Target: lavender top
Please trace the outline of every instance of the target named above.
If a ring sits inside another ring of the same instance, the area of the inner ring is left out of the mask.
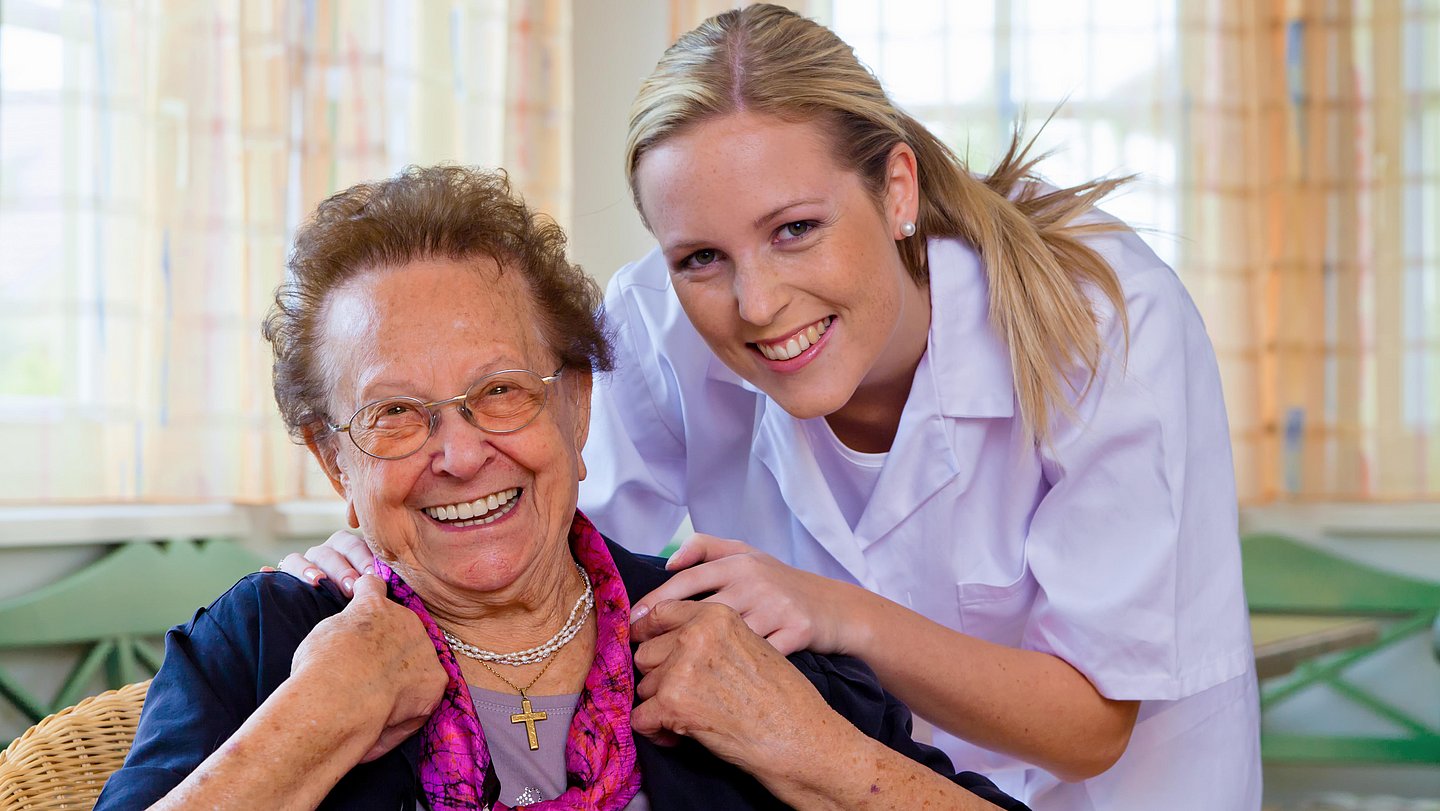
[[[548,719],[535,723],[539,750],[530,751],[525,724],[510,722],[510,716],[521,711],[519,695],[470,686],[471,695],[501,786],[500,801],[511,808],[558,797],[567,787],[564,754],[566,739],[580,696],[576,694],[541,696],[530,695],[533,710],[547,712]],[[642,789],[625,807],[625,811],[649,811],[650,806]]]

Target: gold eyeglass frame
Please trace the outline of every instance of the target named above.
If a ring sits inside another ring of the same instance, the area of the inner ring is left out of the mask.
[[[346,433],[358,450],[373,458],[389,461],[403,459],[420,451],[433,435],[438,424],[441,408],[454,403],[466,422],[485,433],[501,435],[517,432],[531,424],[544,410],[548,403],[548,384],[560,379],[564,369],[563,365],[550,376],[542,376],[530,369],[506,369],[489,373],[476,380],[460,394],[450,398],[429,402],[408,396],[388,397],[366,403],[355,410],[349,421],[342,425],[326,423],[327,428],[334,433]],[[358,442],[350,429],[361,412],[379,403],[401,401],[418,406],[422,413],[429,415],[427,434],[414,450],[398,456],[383,456],[369,451]],[[497,376],[516,373],[530,374],[542,382],[542,399],[539,408],[521,425],[506,430],[495,430],[479,424],[471,410],[464,405],[476,388],[486,381]]]

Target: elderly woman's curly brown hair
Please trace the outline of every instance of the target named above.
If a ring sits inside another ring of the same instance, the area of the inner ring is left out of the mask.
[[[273,382],[276,399],[288,429],[298,439],[324,429],[327,391],[323,360],[318,354],[321,318],[329,294],[367,271],[427,259],[474,260],[522,274],[536,307],[541,335],[566,367],[603,372],[613,369],[612,352],[600,311],[601,293],[597,283],[567,259],[565,233],[548,217],[530,210],[514,193],[504,172],[441,164],[429,167],[410,166],[392,178],[354,186],[325,200],[297,233],[285,283],[276,290],[275,303],[262,329],[273,350]]]

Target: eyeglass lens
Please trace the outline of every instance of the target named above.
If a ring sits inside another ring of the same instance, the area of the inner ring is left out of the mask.
[[[544,380],[531,371],[505,371],[481,378],[467,390],[461,411],[473,426],[492,433],[513,432],[528,425],[545,405],[546,395]],[[419,401],[409,398],[397,398],[368,404],[356,413],[350,424],[350,434],[357,446],[368,454],[383,458],[398,458],[414,453],[427,441],[432,429],[432,411]]]

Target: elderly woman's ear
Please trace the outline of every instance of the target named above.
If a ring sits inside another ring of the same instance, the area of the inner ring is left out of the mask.
[[[565,373],[565,391],[573,424],[575,448],[578,460],[578,477],[582,482],[588,474],[582,452],[588,437],[591,408],[591,396],[593,376],[589,370],[577,370],[573,372],[567,369]]]
[[[347,519],[350,527],[359,528],[358,516],[348,492],[348,477],[338,464],[338,447],[333,434],[319,424],[301,428],[304,444],[320,465],[335,490],[347,503]]]

